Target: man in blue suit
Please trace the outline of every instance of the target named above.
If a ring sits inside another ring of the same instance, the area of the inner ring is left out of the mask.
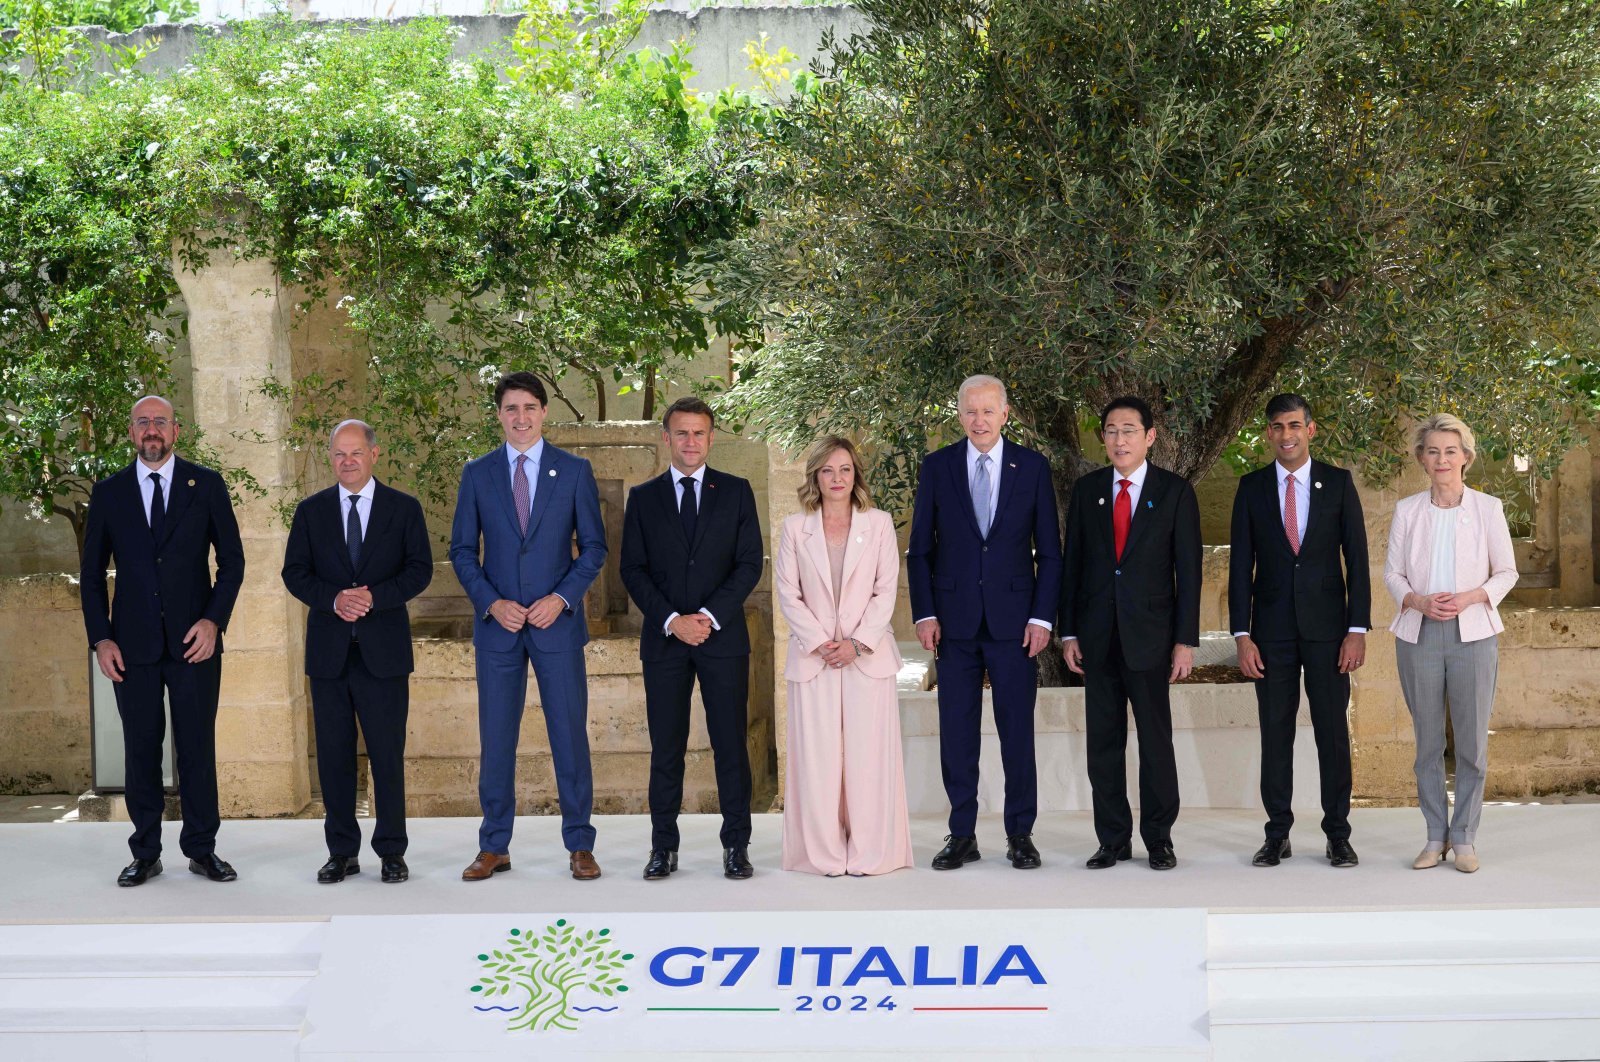
[[[133,860],[118,877],[119,886],[139,886],[161,872],[162,750],[165,733],[164,698],[170,705],[183,824],[179,843],[192,871],[219,882],[236,880],[234,868],[214,854],[219,818],[214,738],[220,680],[222,637],[242,584],[245,558],[228,491],[219,473],[183,460],[173,452],[180,426],[170,401],[149,395],[133,405],[129,431],[138,459],[93,487],[81,560],[80,589],[87,635],[100,669],[113,682],[124,734],[126,802],[134,830],[129,842]],[[108,598],[107,566],[115,563],[115,601]],[[213,550],[217,561],[214,584],[211,566]]]
[[[584,647],[589,640],[582,598],[602,568],[607,552],[595,478],[589,463],[542,440],[542,427],[548,411],[545,386],[533,373],[521,371],[504,375],[495,387],[495,404],[506,444],[466,465],[459,490],[449,549],[452,565],[473,606],[481,755],[479,793],[483,813],[477,858],[463,871],[463,880],[482,880],[510,868],[509,845],[515,813],[516,752],[530,661],[537,681],[548,734],[570,870],[577,880],[597,879],[601,872],[593,856],[592,777],[586,728],[587,692]]]
[[[1030,835],[1038,811],[1033,721],[1037,681],[1037,655],[1047,646],[1057,605],[1061,567],[1059,524],[1049,465],[1044,456],[1001,437],[1009,412],[1004,385],[996,377],[979,375],[962,382],[957,409],[967,439],[929,454],[921,466],[907,554],[909,591],[920,644],[937,655],[941,764],[944,785],[951,804],[947,842],[931,863],[936,870],[956,869],[981,857],[975,840],[983,676],[988,673],[1005,781],[1004,818],[1008,858],[1017,869],[1038,868],[1042,862]]]

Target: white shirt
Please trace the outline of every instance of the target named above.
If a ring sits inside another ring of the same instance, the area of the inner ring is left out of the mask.
[[[1452,508],[1433,507],[1434,529],[1431,571],[1427,594],[1456,593],[1456,539],[1461,509],[1459,505]]]
[[[706,465],[702,465],[687,476],[693,485],[690,489],[695,492],[696,509],[697,515],[703,507],[702,505]],[[669,467],[676,505],[681,514],[684,488],[679,483],[686,475],[674,466]],[[673,611],[665,620],[662,628],[665,635],[673,637],[669,624],[681,614]],[[720,626],[715,616],[705,608],[697,610],[710,619],[713,630],[720,631]]]
[[[370,477],[359,492],[352,493],[341,485],[340,490],[340,510],[341,526],[347,529],[351,504],[350,497],[359,498],[355,506],[363,541],[366,535],[376,483],[375,477]],[[346,531],[347,544],[348,546],[348,535]]]
[[[170,453],[166,461],[160,468],[152,469],[140,462],[138,476],[142,500],[148,523],[150,519],[151,509],[154,493],[154,486],[151,476],[158,473],[161,478],[164,511],[170,510],[172,493],[172,478],[175,465],[175,455]]]
[[[1137,514],[1140,495],[1148,474],[1149,462],[1145,461],[1126,477],[1112,467],[1112,487],[1111,502],[1113,506],[1122,492],[1122,483],[1125,478],[1129,481],[1128,494],[1131,507],[1130,514],[1130,528],[1132,516]],[[1076,636],[1063,636],[1063,642],[1077,640]]]
[[[997,512],[1000,482],[1002,473],[1004,441],[1003,437],[997,439],[994,446],[984,456],[969,439],[966,448],[967,487],[970,497],[977,472],[979,456],[990,457],[989,472],[990,483],[989,506],[989,524],[992,529]],[[1053,629],[1053,622],[1044,619],[1030,618],[1027,623],[1043,627],[1048,631]],[[928,616],[914,621],[918,623],[937,617]]]
[[[539,485],[539,471],[544,442],[541,436],[525,453],[528,460],[524,467],[524,473],[528,482],[530,510]],[[508,441],[504,446],[508,464],[508,473],[514,490],[517,459],[524,453],[517,451]]]
[[[1281,462],[1274,462],[1280,516],[1279,525],[1283,526],[1286,503],[1287,476],[1293,475],[1295,479],[1297,536],[1303,544],[1308,523],[1311,483],[1311,463],[1308,459],[1299,469],[1291,473]],[[1367,627],[1349,627],[1349,633],[1366,633]],[[1233,632],[1234,638],[1247,636],[1249,632]]]

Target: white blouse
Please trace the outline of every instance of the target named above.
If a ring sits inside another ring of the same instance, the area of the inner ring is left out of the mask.
[[[1428,594],[1456,593],[1456,539],[1461,507],[1441,508],[1434,505],[1434,536]]]

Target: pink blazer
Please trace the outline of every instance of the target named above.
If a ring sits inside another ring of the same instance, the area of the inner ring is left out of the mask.
[[[894,678],[902,663],[890,624],[897,596],[900,558],[892,517],[882,510],[854,511],[843,563],[840,602],[834,602],[831,571],[820,511],[791,515],[784,520],[773,573],[779,606],[791,629],[785,671],[786,679],[804,683],[822,672],[826,664],[812,652],[824,642],[851,637],[873,650],[853,664],[864,674],[878,678]]]
[[[1501,500],[1467,487],[1455,539],[1457,592],[1462,592],[1481,587],[1488,593],[1489,603],[1469,606],[1458,615],[1461,641],[1488,639],[1504,629],[1496,607],[1517,582],[1516,558]],[[1435,508],[1430,504],[1430,493],[1426,490],[1400,500],[1393,515],[1385,567],[1385,584],[1401,609],[1388,629],[1400,639],[1414,644],[1418,639],[1424,614],[1402,606],[1407,593],[1426,594],[1432,570]]]

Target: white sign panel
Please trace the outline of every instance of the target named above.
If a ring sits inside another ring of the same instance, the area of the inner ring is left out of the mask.
[[[1037,910],[1009,911],[650,913],[333,917],[311,999],[301,1057],[344,1057],[366,1052],[525,1058],[648,1047],[651,1054],[705,1051],[964,1050],[993,1053],[1068,1048],[1206,1054],[1205,912],[1198,910]]]

